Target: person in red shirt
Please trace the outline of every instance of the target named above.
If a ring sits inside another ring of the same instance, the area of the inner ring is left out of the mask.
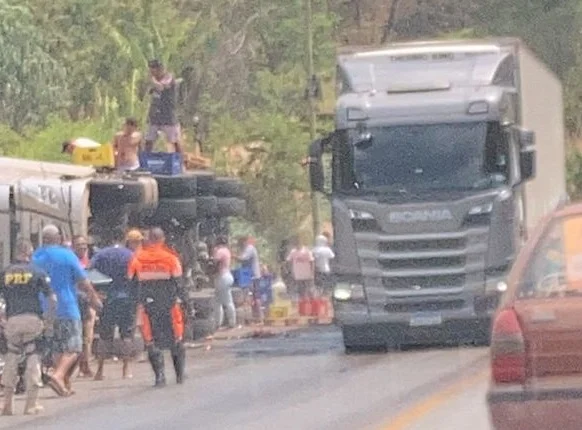
[[[147,241],[135,254],[128,267],[128,278],[133,282],[137,283],[139,308],[142,320],[142,334],[148,353],[148,358],[154,372],[156,387],[161,387],[166,385],[163,350],[170,350],[178,385],[184,382],[185,374],[185,357],[184,334],[188,302],[186,293],[183,287],[182,276],[182,267],[179,256],[165,244],[165,233],[159,228],[153,228],[150,232]]]

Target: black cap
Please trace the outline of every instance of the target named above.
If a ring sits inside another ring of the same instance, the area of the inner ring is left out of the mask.
[[[157,59],[153,59],[148,61],[148,67],[151,68],[160,68],[163,66],[161,62]]]

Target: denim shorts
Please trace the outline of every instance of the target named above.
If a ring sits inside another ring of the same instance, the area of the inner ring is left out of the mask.
[[[55,353],[82,353],[82,322],[79,320],[71,320],[57,319],[55,322],[54,338],[53,347]]]

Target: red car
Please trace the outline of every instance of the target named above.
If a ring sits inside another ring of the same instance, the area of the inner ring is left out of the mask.
[[[491,383],[486,398],[493,427],[498,430],[533,430],[542,429],[577,430],[582,429],[582,204],[573,204],[557,210],[541,223],[517,258],[507,281],[507,288],[494,320],[491,339]]]

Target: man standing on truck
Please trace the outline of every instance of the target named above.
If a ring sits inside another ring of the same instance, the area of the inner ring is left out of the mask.
[[[185,357],[184,334],[186,313],[183,308],[188,304],[188,298],[182,284],[182,266],[178,255],[165,244],[165,234],[161,228],[153,228],[149,234],[148,240],[136,254],[130,263],[128,270],[128,276],[131,281],[136,282],[139,289],[139,298],[142,320],[142,335],[147,347],[148,357],[155,375],[155,387],[161,387],[166,385],[164,357],[163,351],[169,349],[171,352],[177,384],[183,383],[185,375]]]
[[[87,293],[88,300],[93,307],[100,309],[102,305],[100,300],[77,257],[71,250],[61,245],[62,240],[59,229],[54,225],[46,225],[42,231],[42,240],[43,246],[36,250],[32,258],[33,263],[41,269],[46,271],[51,280],[51,287],[57,296],[57,307],[54,331],[55,365],[54,373],[48,377],[48,385],[59,395],[65,397],[73,393],[70,387],[70,373],[76,364],[79,355],[82,351],[82,325],[78,299],[78,289]]]
[[[150,74],[150,82],[151,86],[149,92],[152,97],[148,117],[149,126],[145,137],[145,148],[146,152],[151,152],[157,139],[159,133],[163,133],[169,144],[173,145],[175,152],[182,153],[182,149],[180,144],[181,132],[181,128],[177,118],[176,108],[177,100],[177,83],[172,74],[167,71],[162,63],[158,60],[152,60],[148,63]]]
[[[136,119],[131,117],[126,119],[122,130],[115,134],[113,142],[113,146],[115,153],[115,164],[117,169],[121,171],[132,171],[140,168],[139,157],[139,151],[141,150],[142,136],[138,129],[138,124]]]
[[[14,262],[6,268],[0,277],[0,293],[5,299],[7,320],[4,330],[8,351],[5,357],[5,365],[3,373],[4,399],[3,415],[13,415],[15,389],[18,378],[18,369],[21,356],[26,355],[25,385],[27,396],[24,413],[28,415],[42,412],[43,408],[37,403],[39,389],[42,385],[41,362],[37,344],[45,330],[45,335],[52,336],[52,332],[56,305],[56,297],[50,286],[50,279],[47,274],[30,263],[33,250],[32,244],[28,241],[20,239],[16,245],[16,257]],[[43,319],[43,304],[40,299],[40,293],[47,299],[48,307]]]

